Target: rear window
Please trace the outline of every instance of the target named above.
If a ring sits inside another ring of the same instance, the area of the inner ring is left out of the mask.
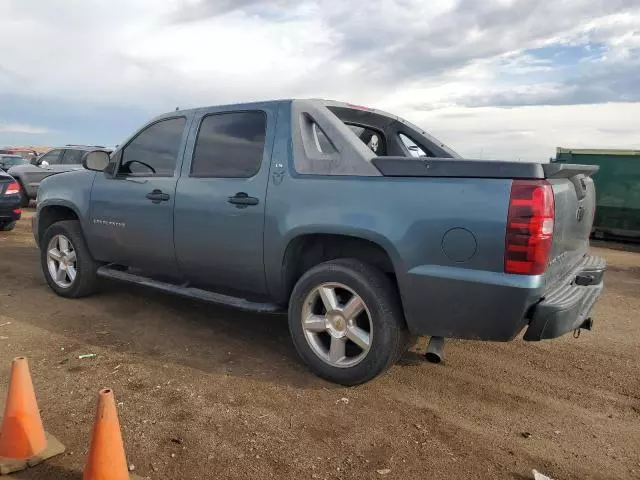
[[[351,124],[347,123],[347,125],[353,133],[355,133],[362,142],[378,156],[383,156],[387,155],[386,142],[383,134],[380,132],[371,128],[355,124]]]
[[[404,157],[408,158],[429,157],[454,158],[459,156],[441,142],[431,136],[420,128],[401,118],[369,109],[344,105],[330,105],[326,107],[346,125],[351,129],[354,134],[378,156]]]

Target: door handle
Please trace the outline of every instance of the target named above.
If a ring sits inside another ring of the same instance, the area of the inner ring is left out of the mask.
[[[146,194],[146,198],[151,200],[155,204],[159,203],[162,201],[167,201],[170,199],[170,195],[167,194],[158,189],[155,189],[151,192]]]
[[[234,195],[228,198],[228,203],[234,204],[239,208],[244,208],[250,206],[258,205],[259,201],[258,198],[248,196],[248,194],[244,192],[239,192]]]

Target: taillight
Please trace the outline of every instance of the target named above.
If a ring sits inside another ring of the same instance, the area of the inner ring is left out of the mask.
[[[504,272],[513,274],[538,275],[545,272],[551,251],[554,225],[554,199],[552,187],[549,183],[543,180],[514,180],[511,189],[510,199],[507,222]]]
[[[8,185],[8,186],[5,192],[6,195],[16,194],[20,193],[20,186],[18,182],[13,182]]]

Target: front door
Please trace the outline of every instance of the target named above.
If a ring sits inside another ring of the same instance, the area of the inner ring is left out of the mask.
[[[261,295],[266,293],[263,252],[263,239],[265,203],[276,111],[268,106],[264,109],[236,112],[209,110],[198,115],[194,120],[198,134],[190,139],[186,152],[182,173],[177,185],[175,213],[175,234],[176,256],[181,270],[194,285],[229,291]]]
[[[97,260],[138,268],[149,274],[160,274],[179,277],[174,251],[173,234],[173,212],[175,201],[175,192],[187,131],[187,117],[181,116],[160,120],[146,127],[121,149],[115,152],[112,157],[117,166],[113,176],[98,173],[93,186],[91,200],[90,247]]]
[[[35,197],[40,183],[43,179],[60,171],[63,149],[55,149],[48,152],[40,158],[40,163],[36,166],[30,166],[26,168],[23,174],[23,178],[25,179],[25,187],[30,197]]]

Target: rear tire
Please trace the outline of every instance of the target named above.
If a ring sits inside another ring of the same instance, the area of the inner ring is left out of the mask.
[[[10,221],[8,222],[0,222],[0,231],[2,231],[6,232],[11,231],[15,228],[16,224],[16,221]]]
[[[381,374],[397,361],[405,351],[410,337],[404,319],[396,287],[383,272],[356,259],[341,259],[323,263],[312,268],[301,277],[293,289],[289,305],[289,328],[297,352],[315,374],[329,381],[348,386],[364,383]],[[348,308],[360,302],[362,306],[358,309]]]
[[[60,296],[70,298],[78,298],[90,295],[96,290],[97,282],[96,273],[99,263],[94,261],[86,245],[79,222],[75,220],[65,220],[53,224],[45,231],[41,243],[41,263],[45,279],[54,292]]]

